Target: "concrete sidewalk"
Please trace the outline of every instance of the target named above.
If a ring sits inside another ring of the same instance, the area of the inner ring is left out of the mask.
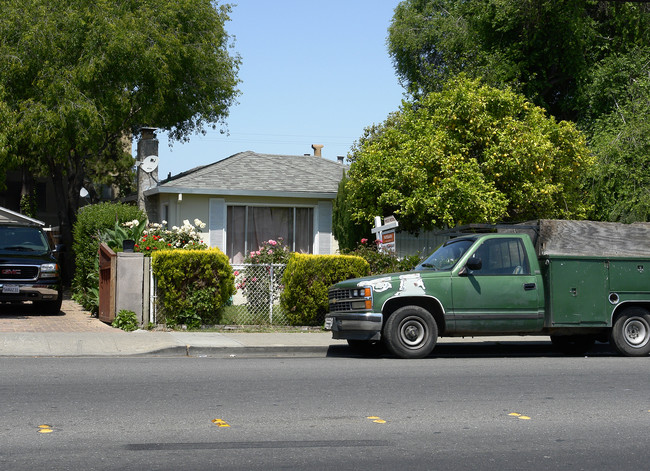
[[[119,331],[113,332],[45,332],[0,333],[0,357],[95,357],[124,356],[204,356],[229,358],[236,357],[278,357],[282,356],[325,357],[334,350],[344,354],[354,352],[348,350],[346,340],[332,340],[330,332],[260,333],[169,332],[145,331],[141,330],[128,333]],[[543,337],[505,337],[449,338],[438,339],[438,347],[466,344],[470,348],[492,345],[550,346],[550,341]]]
[[[0,357],[70,357],[145,356],[205,356],[230,358],[234,357],[323,356],[334,354],[353,355],[345,340],[333,340],[330,332],[309,330],[292,332],[248,333],[234,331],[220,332],[149,331],[140,330],[128,333],[112,327],[93,317],[72,300],[65,298],[60,314],[54,316],[38,315],[30,305],[0,306]],[[474,348],[484,346],[524,344],[528,347],[550,345],[548,337],[513,337],[487,337],[460,339],[444,337],[437,342],[443,348],[462,343],[471,343]]]
[[[0,356],[6,357],[29,356],[131,356],[135,355],[194,356],[202,355],[232,357],[238,355],[247,355],[290,356],[294,355],[325,356],[331,346],[348,344],[344,341],[331,339],[331,332],[279,333],[233,333],[226,334],[210,332],[163,332],[138,330],[134,332],[38,332],[0,333]]]

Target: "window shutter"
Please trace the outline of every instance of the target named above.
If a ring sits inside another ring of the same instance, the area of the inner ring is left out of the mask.
[[[209,203],[209,227],[210,247],[216,247],[225,253],[226,251],[226,243],[225,239],[226,231],[226,208],[225,199],[221,198],[210,198]]]
[[[326,255],[332,253],[332,235],[331,237],[332,229],[332,202],[328,201],[322,201],[318,203],[318,250],[318,254]]]

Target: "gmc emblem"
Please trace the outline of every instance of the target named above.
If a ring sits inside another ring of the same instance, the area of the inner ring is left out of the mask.
[[[21,274],[21,270],[19,269],[2,269],[2,275],[19,275]]]

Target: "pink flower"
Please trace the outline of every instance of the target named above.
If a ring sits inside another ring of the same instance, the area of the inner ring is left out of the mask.
[[[273,246],[277,245],[277,242],[274,240],[269,240],[268,243]]]
[[[267,253],[268,255],[272,255],[273,254],[273,250],[271,249],[269,249]]]
[[[366,244],[368,241],[368,239],[366,238],[362,238],[361,240],[361,244]]]
[[[379,245],[383,242],[381,240],[377,239],[373,242],[376,244]]]
[[[239,271],[234,271],[234,276],[238,276],[239,275]]]

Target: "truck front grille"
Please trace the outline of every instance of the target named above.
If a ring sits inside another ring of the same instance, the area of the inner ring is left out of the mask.
[[[365,300],[370,298],[364,296],[362,289],[354,288],[337,289],[333,288],[328,291],[329,312],[337,312],[352,311],[367,310],[365,306]]]
[[[0,280],[9,281],[33,281],[38,279],[39,271],[39,267],[32,265],[0,265]]]

